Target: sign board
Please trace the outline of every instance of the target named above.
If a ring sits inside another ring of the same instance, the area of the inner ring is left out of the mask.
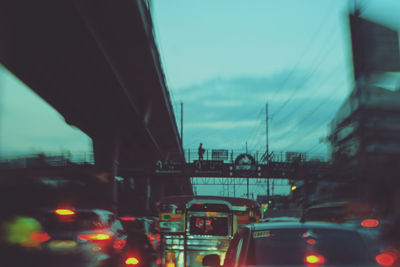
[[[228,157],[228,150],[223,149],[220,149],[216,150],[212,150],[212,160],[226,160],[230,159]]]
[[[399,45],[398,32],[385,26],[364,19],[355,15],[350,15],[350,26],[352,42],[353,58],[353,63],[355,78],[357,81],[360,76],[370,74],[374,72],[395,72],[400,71],[400,60]]]
[[[253,157],[251,155],[247,154],[240,154],[235,160],[233,168],[236,175],[243,177],[249,177],[253,175],[257,170],[257,166],[255,161]]]
[[[160,221],[159,223],[160,227],[160,231],[163,232],[184,232],[184,224],[183,222],[167,221]]]
[[[305,153],[297,152],[286,152],[286,161],[291,162],[302,162],[306,160],[306,155]]]
[[[155,173],[166,174],[179,174],[183,173],[184,166],[184,162],[168,161],[164,161],[158,160],[156,163]]]
[[[194,173],[201,174],[214,174],[221,175],[223,172],[223,165],[224,165],[222,160],[202,160],[200,161],[195,161],[194,164]]]
[[[278,178],[284,178],[291,177],[295,176],[297,167],[298,164],[289,162],[272,162],[268,164],[269,170],[269,174],[271,177]]]

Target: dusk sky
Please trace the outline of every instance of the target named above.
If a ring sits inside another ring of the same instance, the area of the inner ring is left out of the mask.
[[[153,0],[152,14],[154,22],[156,41],[160,52],[167,83],[175,111],[177,121],[180,121],[180,102],[184,102],[184,148],[196,149],[201,141],[206,149],[227,149],[244,150],[246,141],[250,150],[265,150],[265,106],[268,101],[270,121],[270,151],[304,151],[319,157],[326,157],[328,144],[321,142],[328,134],[327,125],[352,89],[352,71],[347,15],[350,1],[344,0],[217,0],[190,1],[186,0]],[[37,153],[42,151],[57,152],[68,150],[78,153],[91,151],[91,140],[79,130],[68,126],[61,115],[0,66],[0,154],[7,155]],[[364,16],[387,25],[395,29],[399,29],[400,2],[395,0],[367,0],[358,2],[364,9]]]

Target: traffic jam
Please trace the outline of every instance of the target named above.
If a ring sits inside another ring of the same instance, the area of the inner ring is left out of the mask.
[[[274,267],[278,266],[329,267],[400,267],[400,91],[399,0],[271,0],[257,1],[201,0],[1,0],[0,5],[0,267]]]
[[[355,202],[338,202],[313,205],[305,210],[302,217],[264,217],[264,212],[256,201],[242,198],[207,196],[169,196],[158,202],[158,217],[138,217],[126,214],[119,216],[110,211],[98,209],[78,209],[74,207],[59,207],[55,209],[40,209],[9,217],[3,221],[2,234],[2,251],[1,266],[139,266],[163,266],[167,267],[204,266],[399,266],[400,249],[384,239],[385,221],[373,207]]]

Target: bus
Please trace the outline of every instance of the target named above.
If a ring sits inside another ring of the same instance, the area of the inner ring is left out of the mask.
[[[202,266],[202,260],[205,255],[212,254],[219,254],[222,264],[230,241],[240,226],[246,224],[258,222],[260,218],[260,208],[257,202],[252,200],[240,198],[208,196],[171,196],[165,198],[158,203],[159,215],[159,221],[161,236],[161,245],[160,249],[162,264],[164,266],[173,267]]]
[[[330,202],[312,205],[305,210],[302,219],[304,221],[321,221],[337,223],[341,223],[354,224],[355,226],[376,228],[371,226],[374,225],[378,226],[379,222],[378,218],[382,217],[378,213],[375,207],[370,204],[366,203],[362,203],[350,201],[340,201],[336,202]]]

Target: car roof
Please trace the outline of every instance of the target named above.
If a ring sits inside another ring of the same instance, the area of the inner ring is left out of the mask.
[[[259,206],[258,202],[246,198],[232,197],[215,196],[205,195],[180,195],[178,196],[168,196],[164,198],[160,201],[160,204],[184,204],[184,205],[193,200],[220,200],[229,202],[232,206],[243,206],[243,205],[251,207],[257,207]]]
[[[283,222],[296,222],[300,221],[300,218],[296,217],[283,216],[281,217],[268,217],[260,219],[260,222],[274,222],[278,221]]]
[[[96,214],[101,220],[106,221],[110,215],[116,215],[112,212],[107,210],[99,209],[71,209],[74,211],[79,214]],[[54,212],[54,209],[50,208],[43,208],[39,211],[50,214]]]
[[[353,227],[345,225],[341,225],[333,223],[323,222],[303,222],[305,223],[299,222],[265,222],[263,223],[257,223],[248,225],[246,226],[254,231],[256,231],[274,229],[297,229],[295,228],[301,229],[305,228],[324,229],[342,230],[357,231]]]

